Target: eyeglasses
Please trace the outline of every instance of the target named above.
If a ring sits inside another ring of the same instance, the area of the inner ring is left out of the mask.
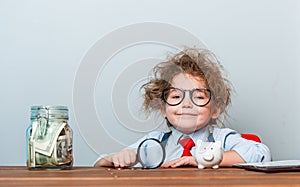
[[[162,93],[162,97],[163,101],[167,103],[168,105],[173,106],[179,105],[184,99],[185,97],[185,92],[189,91],[189,95],[192,102],[194,104],[197,106],[202,107],[208,104],[210,101],[213,94],[211,90],[206,88],[197,88],[190,90],[185,90],[178,88],[173,87],[169,87],[165,89],[164,89]]]

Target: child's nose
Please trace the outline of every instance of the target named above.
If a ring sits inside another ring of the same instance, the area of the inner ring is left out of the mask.
[[[189,107],[189,108],[193,107],[193,104],[190,97],[187,95],[184,97],[182,104],[183,102],[183,107]]]

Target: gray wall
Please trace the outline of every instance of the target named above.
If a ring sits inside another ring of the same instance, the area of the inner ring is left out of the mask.
[[[267,0],[190,1],[159,0],[143,1],[136,0],[118,1],[113,0],[105,1],[60,1],[56,0],[46,1],[34,1],[0,0],[0,86],[1,144],[0,165],[25,165],[25,132],[29,124],[30,106],[38,104],[47,105],[67,105],[70,110],[70,124],[74,132],[74,147],[75,165],[92,165],[98,154],[115,151],[132,142],[150,130],[160,128],[161,119],[154,115],[147,120],[139,110],[141,100],[138,88],[146,79],[150,67],[158,60],[165,58],[168,51],[174,51],[176,46],[193,44],[193,37],[199,39],[200,43],[215,53],[224,65],[235,90],[230,111],[231,118],[226,125],[239,131],[258,134],[271,150],[274,160],[289,159],[300,159],[299,113],[300,109],[300,86],[298,82],[300,76],[300,1],[296,0],[275,1]],[[124,42],[110,34],[123,34],[122,29],[135,24],[147,22],[133,31],[146,32],[138,39],[140,33],[130,33],[130,29],[124,32],[130,36]],[[147,33],[148,22],[159,23],[170,25],[180,33],[172,32],[168,33],[168,27],[154,33]],[[165,36],[154,42],[146,35]],[[127,45],[131,40],[136,38],[140,42]],[[168,42],[163,41],[170,36],[176,36]],[[85,79],[92,82],[83,85]],[[186,38],[179,35],[189,33]],[[101,55],[107,54],[106,59]],[[86,65],[89,61],[93,65]]]

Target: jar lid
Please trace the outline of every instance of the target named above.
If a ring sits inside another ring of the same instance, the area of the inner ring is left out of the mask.
[[[66,106],[58,106],[60,105],[54,106],[48,106],[39,105],[35,106],[31,106],[31,119],[34,119],[39,117],[50,118],[64,119],[68,119],[68,107]]]
[[[68,110],[68,107],[67,106],[63,106],[59,105],[49,106],[38,105],[34,106],[31,106],[31,110],[38,110],[42,109],[55,110]]]

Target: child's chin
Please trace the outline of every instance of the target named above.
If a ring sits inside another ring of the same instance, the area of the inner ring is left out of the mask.
[[[176,129],[186,134],[190,134],[198,130],[200,129],[196,129],[198,128],[194,126],[196,125],[186,124],[180,124]]]

